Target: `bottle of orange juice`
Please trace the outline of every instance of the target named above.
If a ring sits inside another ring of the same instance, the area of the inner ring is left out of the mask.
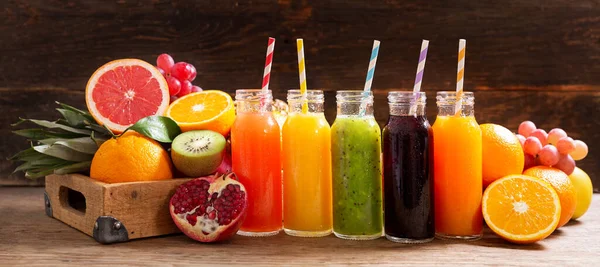
[[[456,92],[437,92],[438,115],[433,126],[434,144],[434,211],[436,236],[445,239],[460,239],[471,240],[481,238],[483,222],[481,210],[482,188],[482,133],[474,115],[474,96],[472,92],[463,92],[461,111],[456,113]]]
[[[288,117],[283,127],[282,155],[284,183],[284,231],[291,236],[316,237],[329,235],[332,231],[332,187],[331,164],[331,149],[330,126],[326,120],[323,112],[324,102],[324,96],[322,90],[307,90],[307,101],[308,111],[303,114],[302,109],[303,102],[300,90],[288,90],[288,103],[290,110]]]
[[[281,150],[280,128],[272,112],[272,95],[270,90],[266,93],[260,90],[236,90],[237,115],[231,131],[232,167],[240,182],[244,184],[248,195],[248,204],[247,215],[237,234],[249,236],[266,236],[278,234],[282,227],[282,183],[280,154]]]

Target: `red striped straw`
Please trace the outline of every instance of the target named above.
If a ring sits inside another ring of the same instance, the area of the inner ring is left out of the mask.
[[[263,76],[262,89],[263,93],[267,93],[269,89],[269,85],[271,69],[273,57],[273,53],[275,44],[275,38],[269,37],[268,44],[268,46],[266,54],[266,58]]]

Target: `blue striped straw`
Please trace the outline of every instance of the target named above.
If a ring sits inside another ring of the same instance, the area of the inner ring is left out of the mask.
[[[416,105],[421,87],[424,71],[426,60],[428,49],[429,41],[427,40],[423,40],[422,42],[416,75],[413,91],[414,95],[414,98],[413,103],[410,110],[410,114],[412,115],[416,113]]]
[[[366,112],[366,99],[368,95],[368,94],[371,90],[372,83],[378,55],[380,45],[380,41],[376,40],[374,40],[369,66],[366,78],[364,89],[363,101],[362,101],[360,109],[360,115],[364,116]]]

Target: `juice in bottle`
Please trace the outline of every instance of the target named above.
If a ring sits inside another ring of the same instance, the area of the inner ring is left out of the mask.
[[[375,239],[381,237],[383,224],[382,205],[381,142],[380,129],[373,116],[373,97],[370,92],[366,100],[366,112],[362,115],[360,109],[363,91],[337,91],[337,116],[331,130],[333,191],[333,231],[338,238],[361,240]]]
[[[266,94],[258,90],[236,90],[237,115],[231,131],[232,168],[240,181],[246,188],[248,196],[248,204],[247,215],[237,234],[251,236],[266,236],[278,234],[282,227],[282,185],[280,153],[281,149],[280,128],[271,111],[272,96],[270,91]]]
[[[474,116],[474,97],[472,92],[464,92],[462,99],[462,106],[460,114],[455,114],[456,92],[437,92],[438,115],[433,126],[434,140],[434,172],[435,178],[434,183],[435,221],[436,237],[448,239],[462,239],[469,240],[478,239],[482,237],[483,222],[481,210],[482,189],[482,134],[479,126]]]
[[[284,230],[287,234],[295,236],[314,237],[329,235],[332,231],[331,160],[331,143],[330,127],[324,116],[323,109],[324,98],[322,90],[307,90],[308,113],[302,113],[302,96],[299,90],[289,90],[288,95],[288,102],[290,110],[288,117],[283,127],[282,155],[284,182]]]
[[[383,131],[384,193],[384,224],[386,238],[391,241],[405,243],[423,243],[433,240],[435,235],[433,201],[433,175],[432,171],[433,167],[433,133],[425,114],[426,97],[424,92],[417,93],[409,92],[390,92],[388,97],[390,112],[389,120]],[[415,102],[411,110],[411,103]]]

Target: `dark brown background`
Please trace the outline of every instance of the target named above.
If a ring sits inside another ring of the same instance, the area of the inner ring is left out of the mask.
[[[600,146],[596,142],[600,136],[600,2],[587,0],[475,1],[385,1],[130,1],[70,1],[40,0],[20,1],[4,0],[0,5],[0,184],[9,185],[28,183],[18,174],[11,174],[14,165],[4,158],[29,145],[23,139],[12,135],[10,126],[19,116],[50,119],[55,117],[53,101],[57,100],[84,108],[84,91],[87,80],[96,68],[113,59],[132,57],[153,62],[159,53],[168,52],[178,60],[187,61],[195,65],[199,72],[196,84],[206,89],[221,89],[232,93],[236,88],[260,88],[267,37],[277,38],[271,84],[278,98],[284,99],[284,90],[298,87],[295,38],[305,38],[308,88],[322,88],[327,91],[327,116],[331,120],[335,117],[334,91],[341,89],[362,89],[373,38],[382,41],[373,87],[376,93],[377,119],[383,125],[387,116],[386,95],[388,91],[412,88],[421,39],[430,39],[430,46],[423,86],[428,93],[428,114],[432,123],[435,115],[434,91],[454,90],[458,39],[467,38],[466,77],[465,89],[476,91],[476,115],[479,123],[492,122],[502,124],[514,131],[522,120],[530,119],[545,130],[560,126],[575,138],[584,140],[591,147],[588,157],[577,164],[594,179],[596,189],[600,183]]]

